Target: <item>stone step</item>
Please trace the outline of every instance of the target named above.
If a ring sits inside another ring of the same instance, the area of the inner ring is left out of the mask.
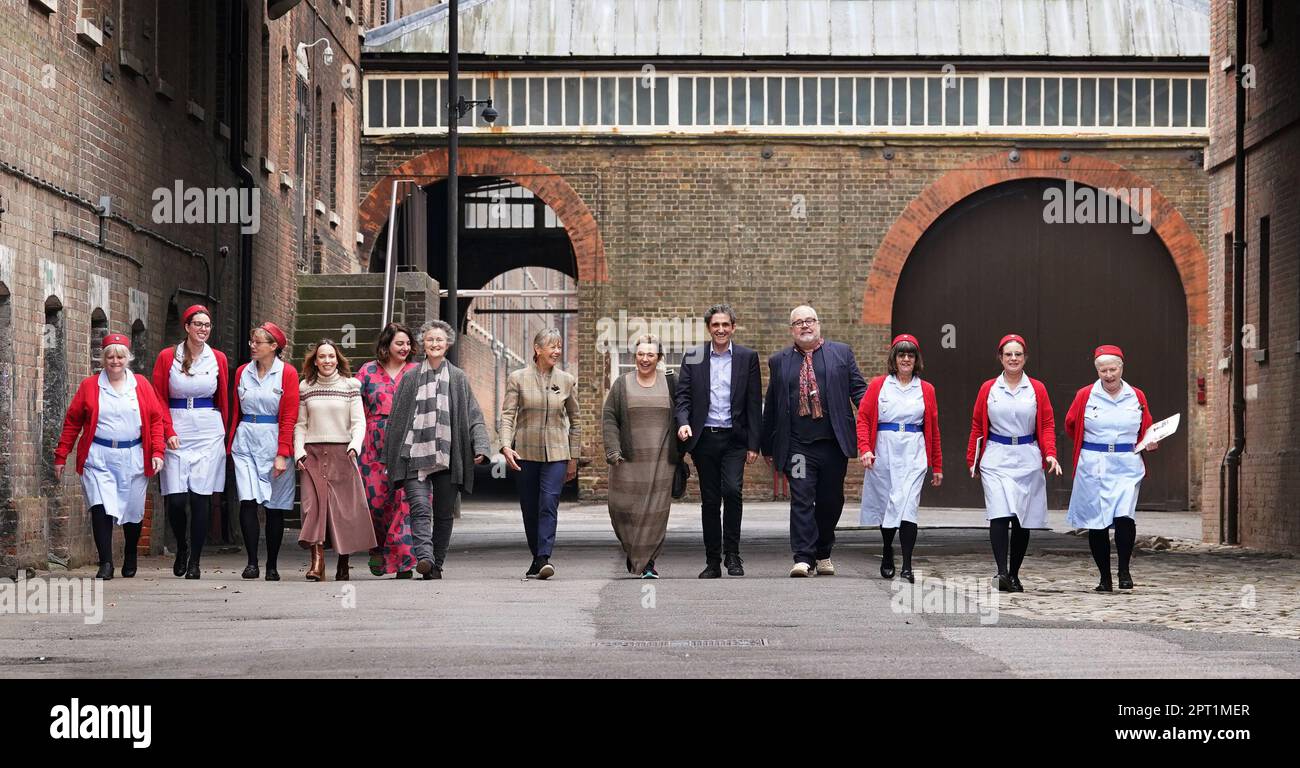
[[[382,287],[384,282],[384,275],[380,273],[346,273],[342,274],[298,274],[298,284],[299,288],[308,287],[318,287],[375,286]]]
[[[299,286],[296,298],[300,301],[334,301],[367,300],[378,302],[382,300],[382,285],[374,286]]]
[[[336,298],[304,299],[300,297],[297,306],[298,317],[307,317],[321,315],[349,314],[364,317],[373,314],[377,317],[382,307],[382,300],[380,296],[350,299]]]

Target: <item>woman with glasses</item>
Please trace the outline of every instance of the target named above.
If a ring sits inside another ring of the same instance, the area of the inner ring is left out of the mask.
[[[175,536],[177,549],[173,574],[196,580],[201,576],[200,561],[209,523],[212,494],[225,490],[227,440],[230,405],[228,401],[228,368],[226,356],[207,344],[213,328],[210,311],[200,305],[192,305],[181,315],[187,337],[176,346],[163,349],[156,360],[152,376],[154,390],[169,409],[164,413],[164,430],[167,448],[160,482],[168,520]],[[187,538],[187,506],[190,513]]]
[[[924,368],[917,338],[902,333],[893,340],[887,363],[889,375],[873,378],[859,406],[857,425],[860,461],[865,470],[860,516],[862,526],[879,526],[883,541],[880,575],[889,580],[894,577],[893,539],[901,531],[902,559],[901,578],[914,583],[912,556],[917,537],[917,515],[923,483],[928,472],[933,471],[932,486],[940,486],[943,478],[937,400],[933,385],[919,377]]]
[[[1025,591],[1018,577],[1030,538],[1030,528],[1045,528],[1047,507],[1045,469],[1059,476],[1062,472],[1056,454],[1054,415],[1045,385],[1024,373],[1028,346],[1020,335],[1008,334],[1000,340],[996,351],[1004,373],[983,383],[975,402],[967,452],[967,462],[971,476],[980,475],[984,493],[992,547],[997,568],[997,588],[1005,592]]]
[[[278,556],[283,536],[285,514],[294,505],[296,473],[293,464],[293,441],[299,406],[299,378],[296,368],[280,359],[288,338],[275,323],[267,322],[250,331],[249,344],[252,362],[239,366],[235,376],[237,395],[233,402],[234,407],[229,444],[240,502],[240,524],[247,554],[247,564],[241,575],[245,579],[259,578],[258,555],[258,506],[264,507],[267,550],[266,581],[279,581]]]

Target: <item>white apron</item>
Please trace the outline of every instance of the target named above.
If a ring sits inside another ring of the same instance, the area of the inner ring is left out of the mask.
[[[1066,522],[1073,527],[1100,530],[1108,529],[1117,517],[1134,517],[1141,482],[1145,475],[1145,467],[1141,455],[1128,451],[1104,452],[1084,449],[1080,451]],[[1099,379],[1093,387],[1085,406],[1083,424],[1085,442],[1106,444],[1123,443],[1134,444],[1138,441],[1142,415],[1140,404],[1132,387],[1125,382],[1115,400],[1106,394]]]
[[[99,505],[119,524],[141,522],[143,518],[147,485],[143,443],[130,448],[115,448],[92,442],[80,477],[88,508]],[[98,420],[94,437],[106,440],[129,441],[141,438],[141,415],[136,390],[137,383],[133,374],[127,373],[127,388],[120,394],[114,391],[105,372],[99,374]]]
[[[923,432],[902,432],[883,430],[876,433],[875,462],[870,469],[865,470],[860,511],[860,525],[897,528],[902,520],[916,524],[919,499],[928,468]],[[889,375],[883,384],[878,397],[878,422],[923,425],[924,403],[920,378],[914,376],[907,387],[903,387],[895,375]]]
[[[182,408],[169,408],[174,430],[180,441],[180,449],[174,451],[169,448],[165,451],[164,468],[159,479],[163,495],[190,492],[203,496],[224,491],[226,454],[224,429],[220,411],[215,408]],[[202,354],[191,366],[189,375],[181,373],[181,350],[178,344],[169,380],[169,399],[202,398],[215,398],[218,385],[218,365],[212,350],[205,344]]]
[[[1046,528],[1047,503],[1044,472],[1042,466],[1043,456],[1038,442],[1006,445],[986,439],[979,468],[985,499],[988,520],[1015,515],[1023,528]],[[990,390],[987,401],[990,432],[1007,437],[1019,437],[1035,434],[1037,426],[1037,408],[1036,397],[1028,376],[1024,375],[1015,391],[1009,389],[1004,376],[999,376]]]
[[[241,414],[276,418],[276,422],[262,423],[240,422],[236,427],[231,454],[240,501],[254,501],[270,509],[287,510],[292,509],[295,495],[295,470],[293,457],[289,455],[286,471],[277,478],[273,476],[274,462],[278,452],[279,434],[278,418],[282,391],[284,362],[276,358],[265,378],[258,378],[256,362],[250,362],[245,368],[237,386]]]

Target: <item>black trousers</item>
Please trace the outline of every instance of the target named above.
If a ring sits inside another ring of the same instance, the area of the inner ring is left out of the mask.
[[[697,470],[701,493],[703,534],[707,563],[720,564],[723,554],[738,554],[742,516],[742,490],[747,446],[734,442],[734,431],[714,432],[705,427],[691,454]]]
[[[829,558],[835,539],[834,531],[842,512],[844,501],[844,483],[848,460],[841,450],[837,440],[817,440],[807,445],[792,443],[785,471],[789,479],[791,501],[790,514],[791,547],[794,561],[813,565],[815,560]]]

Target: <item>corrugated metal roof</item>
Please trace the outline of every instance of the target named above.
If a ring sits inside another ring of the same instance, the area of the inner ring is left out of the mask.
[[[554,57],[745,56],[882,57],[939,56],[966,57],[1209,57],[1209,0],[460,0],[460,51],[498,56]],[[364,51],[379,53],[446,53],[447,2],[442,3],[367,32]]]

